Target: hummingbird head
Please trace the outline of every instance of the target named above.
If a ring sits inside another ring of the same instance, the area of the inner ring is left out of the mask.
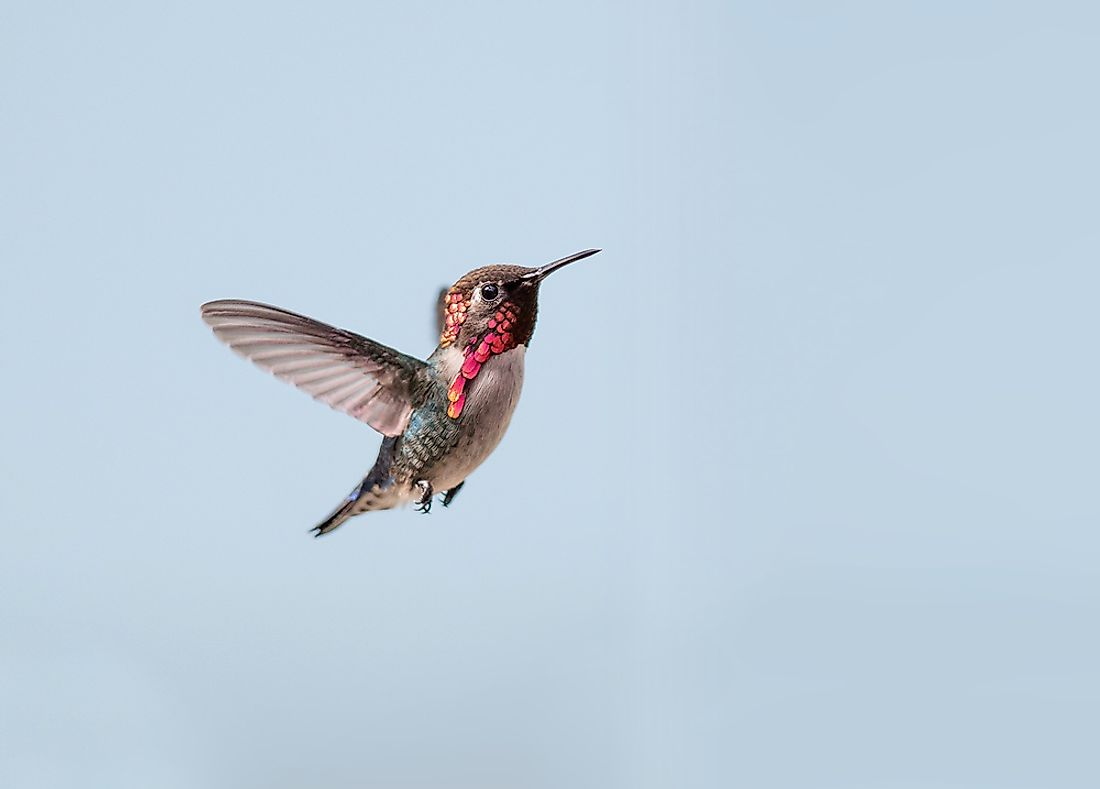
[[[519,345],[528,345],[536,323],[539,289],[542,281],[553,272],[571,263],[595,254],[601,250],[589,249],[536,268],[508,265],[490,265],[473,270],[458,280],[443,298],[444,322],[440,340],[441,349],[456,343],[460,349],[470,348],[470,353],[486,357],[490,354],[498,354]]]

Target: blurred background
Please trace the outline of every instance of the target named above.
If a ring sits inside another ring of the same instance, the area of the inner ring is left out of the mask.
[[[1100,690],[1097,348],[1100,13],[1089,3],[217,3],[5,2],[0,7],[0,474],[0,784],[6,787],[904,787],[1093,787]],[[315,542],[307,534],[373,463],[379,436],[232,356],[198,319],[200,302],[234,296],[280,304],[423,356],[435,346],[432,308],[439,287],[488,262],[536,265],[592,245],[606,250],[547,283],[520,406],[505,441],[448,510],[370,514]]]

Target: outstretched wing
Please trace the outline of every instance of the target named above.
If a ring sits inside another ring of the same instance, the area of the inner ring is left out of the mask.
[[[437,341],[442,334],[446,325],[445,319],[446,317],[447,297],[449,293],[449,288],[445,287],[440,290],[436,303],[435,310],[435,338]]]
[[[317,399],[366,423],[387,437],[403,433],[413,406],[413,391],[419,373],[427,367],[426,363],[354,333],[269,305],[239,300],[221,300],[207,303],[201,307],[202,318],[220,339],[236,352],[284,380],[304,390]]]

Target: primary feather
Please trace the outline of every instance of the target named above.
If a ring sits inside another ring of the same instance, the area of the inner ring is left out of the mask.
[[[283,309],[251,301],[222,300],[206,303],[201,310],[203,319],[220,339],[236,352],[323,402],[364,422],[386,436],[398,436],[405,430],[412,410],[416,378],[427,369],[426,363],[362,336]]]

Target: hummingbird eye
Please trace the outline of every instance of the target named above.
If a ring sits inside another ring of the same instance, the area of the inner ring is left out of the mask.
[[[490,282],[489,284],[483,285],[481,289],[481,296],[484,301],[493,301],[499,296],[499,289],[497,285]]]

